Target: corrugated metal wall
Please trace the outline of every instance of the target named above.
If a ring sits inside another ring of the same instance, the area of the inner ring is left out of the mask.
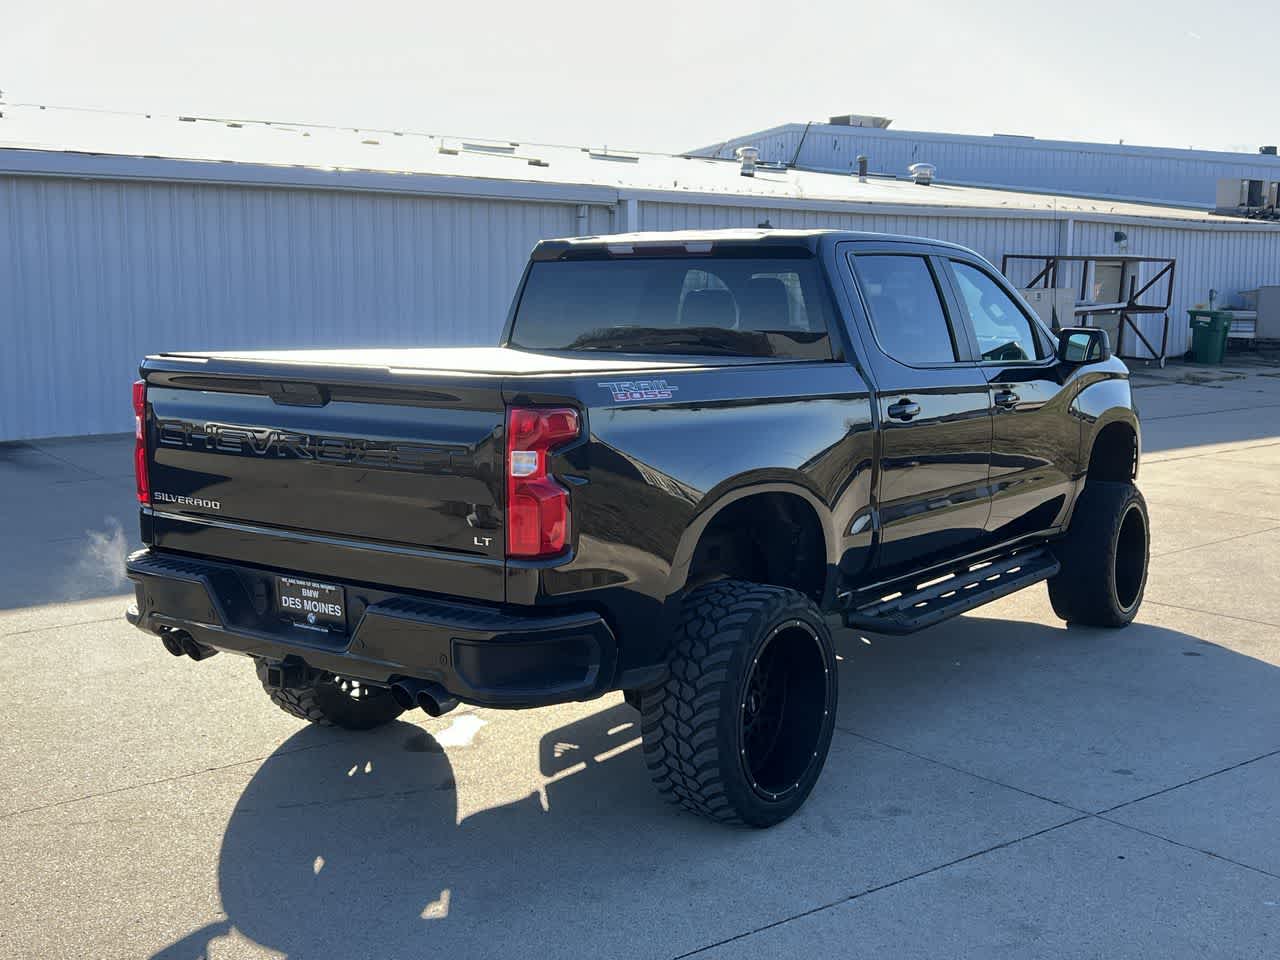
[[[0,177],[0,325],[7,349],[0,356],[0,441],[129,430],[128,388],[143,354],[171,349],[494,343],[529,249],[541,238],[614,230],[737,227],[829,227],[935,237],[973,247],[998,265],[1003,252],[1058,253],[1066,231],[1062,221],[1032,217],[888,215],[705,203],[640,202],[637,225],[597,204],[585,209],[574,203],[132,181]],[[1183,228],[1075,221],[1074,253],[1120,253],[1111,235],[1120,226],[1129,235],[1125,252],[1178,258],[1169,353],[1178,354],[1187,347],[1186,309],[1218,290],[1223,303],[1241,289],[1280,281],[1280,231]]]
[[[1218,178],[1244,178],[1280,180],[1280,159],[1261,156],[1248,160],[1209,155],[1194,156],[1178,152],[1158,153],[1149,148],[1102,145],[1097,149],[1067,147],[1025,138],[980,138],[814,125],[805,136],[803,126],[778,130],[766,136],[747,136],[733,139],[714,151],[715,155],[731,158],[736,147],[749,144],[761,149],[761,160],[792,163],[803,169],[842,173],[856,169],[856,156],[867,155],[870,172],[905,177],[909,164],[926,161],[937,166],[939,180],[946,182],[1026,188],[1072,194],[1141,198],[1160,202],[1214,206]]]
[[[495,343],[526,256],[539,238],[577,233],[576,205],[338,192],[179,184],[0,177],[0,317],[6,349],[0,353],[0,440],[130,430],[128,391],[142,355],[170,349]],[[609,230],[608,211],[592,207],[589,230]]]
[[[1211,288],[1219,293],[1216,302],[1219,306],[1236,302],[1239,291],[1265,285],[1280,284],[1280,232],[1195,230],[1122,224],[1077,222],[1075,226],[1074,252],[1085,255],[1103,251],[1118,251],[1112,237],[1117,228],[1127,233],[1124,253],[1173,258],[1177,260],[1170,321],[1170,355],[1180,354],[1191,346],[1187,311],[1199,304],[1207,304]]]
[[[1111,223],[1074,222],[1072,252],[1081,255],[1126,254],[1177,258],[1169,331],[1168,355],[1182,354],[1190,345],[1186,310],[1208,300],[1210,288],[1219,291],[1218,304],[1230,302],[1240,290],[1280,282],[1280,232],[1196,230]],[[764,222],[779,228],[808,228],[827,227],[929,237],[961,244],[976,250],[999,267],[1004,253],[1051,254],[1059,251],[1064,221],[1045,219],[1006,219],[969,217],[893,216],[807,212],[794,210],[702,204],[642,203],[643,229],[754,227]],[[1112,236],[1120,228],[1128,235],[1124,250],[1118,248]],[[1014,282],[1029,280],[1014,274]],[[1062,285],[1075,286],[1075,279]]]

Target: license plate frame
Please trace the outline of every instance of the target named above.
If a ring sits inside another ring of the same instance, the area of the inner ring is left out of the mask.
[[[347,629],[347,606],[344,588],[338,585],[295,576],[277,575],[275,579],[275,610],[280,617],[301,627],[327,632],[337,631],[345,633]]]

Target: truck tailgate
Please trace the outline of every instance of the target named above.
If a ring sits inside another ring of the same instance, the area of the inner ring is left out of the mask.
[[[331,578],[503,601],[503,404],[500,378],[441,377],[428,385],[420,375],[403,385],[341,376],[338,371],[313,368],[292,371],[289,381],[239,375],[152,370],[149,363],[147,395],[153,542],[158,546]]]

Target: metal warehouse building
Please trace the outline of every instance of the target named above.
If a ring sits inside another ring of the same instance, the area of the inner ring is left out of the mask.
[[[1186,349],[1185,312],[1216,288],[1222,295],[1280,281],[1280,226],[1180,208],[878,179],[790,169],[759,169],[752,178],[722,160],[298,125],[89,113],[5,106],[0,121],[0,331],[8,348],[0,356],[0,440],[121,431],[131,428],[128,388],[142,355],[169,349],[492,343],[498,338],[524,260],[536,240],[553,236],[690,227],[832,227],[930,236],[969,245],[999,264],[1002,253],[1121,253],[1177,257],[1170,352]]]
[[[905,177],[908,166],[918,162],[932,163],[946,182],[1212,208],[1215,204],[1218,179],[1280,181],[1280,157],[1271,155],[1038,139],[1011,135],[980,136],[901,130],[869,124],[890,122],[885,118],[849,117],[842,123],[790,123],[690,151],[691,155],[732,158],[739,147],[754,146],[760,151],[760,159],[809,170],[847,174],[856,169],[858,155],[866,156],[871,174]]]

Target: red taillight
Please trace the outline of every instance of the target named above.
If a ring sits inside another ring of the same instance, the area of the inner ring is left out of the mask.
[[[146,382],[139,380],[134,383],[132,394],[135,417],[135,440],[134,461],[137,495],[138,502],[142,504],[150,504],[150,492],[145,430],[146,426]]]
[[[511,408],[507,422],[507,555],[515,557],[537,557],[554,555],[564,550],[570,540],[570,521],[567,490],[547,473],[547,452],[579,436],[579,419],[576,411],[568,408]]]

